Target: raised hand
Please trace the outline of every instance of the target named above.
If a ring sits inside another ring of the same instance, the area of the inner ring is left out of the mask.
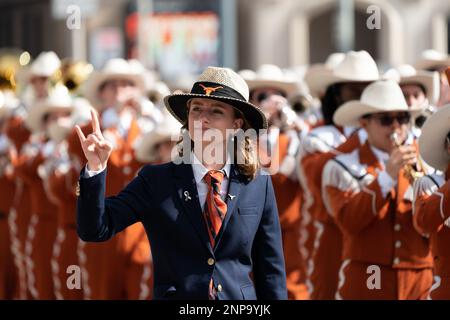
[[[394,180],[397,179],[398,173],[401,168],[407,165],[412,165],[416,164],[417,160],[417,156],[416,149],[412,146],[408,145],[404,145],[395,149],[391,152],[390,157],[386,165],[386,171]]]
[[[83,151],[88,163],[88,169],[94,171],[101,170],[105,168],[110,155],[113,149],[112,144],[104,138],[100,128],[99,122],[97,114],[94,110],[91,110],[91,116],[92,128],[93,132],[85,137],[81,129],[78,125],[75,128],[79,138]]]

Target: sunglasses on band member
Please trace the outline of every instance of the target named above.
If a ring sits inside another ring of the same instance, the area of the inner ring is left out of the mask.
[[[394,120],[396,120],[398,124],[403,125],[410,123],[411,117],[409,113],[403,113],[394,115],[381,113],[383,114],[370,114],[363,117],[364,118],[372,118],[377,119],[382,126],[391,126],[394,122]]]
[[[258,102],[259,103],[268,98],[271,94],[269,94],[265,92],[263,92],[259,93],[256,97],[256,99]],[[286,98],[286,94],[280,91],[279,91],[275,94],[277,94]]]

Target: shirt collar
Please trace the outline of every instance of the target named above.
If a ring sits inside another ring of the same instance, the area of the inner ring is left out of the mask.
[[[193,151],[191,151],[190,154],[190,158],[193,170],[193,172],[196,183],[198,183],[203,180],[204,177],[209,170],[206,168],[204,166],[198,159]],[[230,157],[228,154],[226,162],[224,166],[221,170],[225,172],[225,177],[229,177],[230,176],[231,164]]]
[[[389,155],[388,153],[381,150],[371,145],[371,147],[370,145],[372,151],[375,155],[379,162],[383,164],[384,165],[389,159]]]

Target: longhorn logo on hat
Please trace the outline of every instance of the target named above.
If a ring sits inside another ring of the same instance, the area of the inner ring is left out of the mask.
[[[217,90],[222,88],[223,90],[223,87],[222,86],[214,87],[206,87],[202,84],[198,84],[204,89],[206,95],[208,96],[213,92]]]

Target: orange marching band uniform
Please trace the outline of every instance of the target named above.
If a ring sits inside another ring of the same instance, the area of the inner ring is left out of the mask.
[[[303,155],[301,159],[301,174],[305,185],[304,189],[308,192],[311,200],[308,211],[311,216],[311,224],[314,229],[310,231],[312,238],[309,244],[308,282],[311,299],[334,299],[338,283],[338,273],[341,261],[342,243],[342,235],[333,218],[327,212],[322,200],[322,183],[321,178],[323,169],[327,161],[341,153],[351,152],[365,142],[366,137],[364,130],[359,130],[353,133],[347,138],[341,130],[334,126],[330,125],[314,129],[305,138],[302,145]]]
[[[340,155],[326,164],[323,174],[323,192],[324,202],[329,212],[334,218],[343,234],[343,260],[339,273],[339,284],[336,299],[425,299],[431,286],[433,261],[430,252],[428,239],[424,237],[414,229],[412,217],[412,187],[403,174],[403,168],[399,172],[397,185],[389,189],[385,187],[381,175],[386,174],[381,160],[375,154],[367,141],[363,146],[348,154]],[[374,288],[368,285],[369,272],[375,266],[381,274],[379,286]]]
[[[429,236],[434,260],[435,268],[434,273],[435,281],[430,291],[430,298],[446,300],[450,299],[450,249],[449,245],[450,241],[450,164],[444,174],[434,174],[423,177],[416,182],[414,192],[415,196],[413,220],[417,230],[423,234]]]

